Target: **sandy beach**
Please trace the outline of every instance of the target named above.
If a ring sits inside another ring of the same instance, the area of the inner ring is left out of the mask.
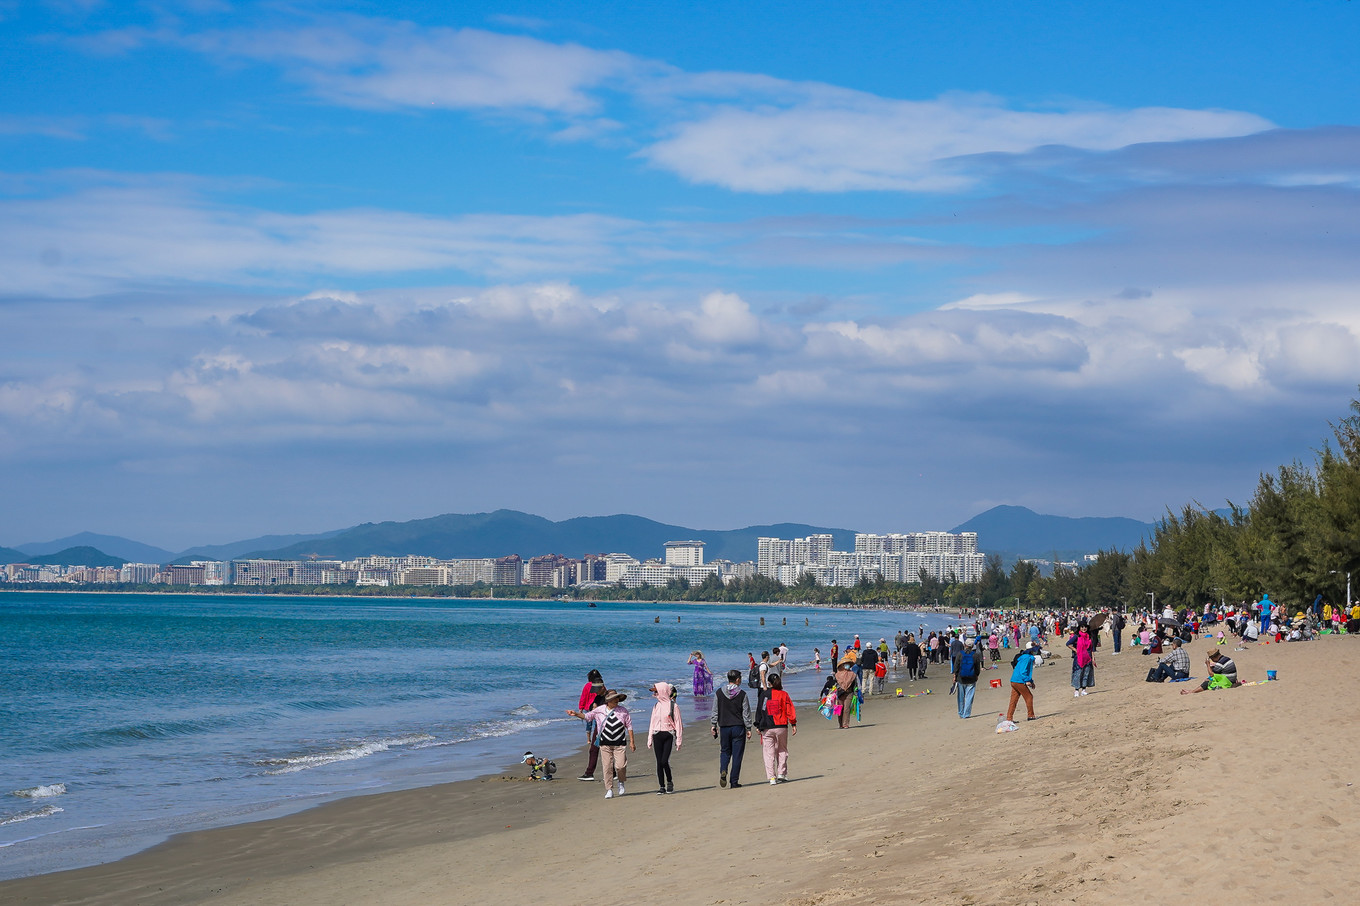
[[[913,693],[931,687],[931,696],[869,698],[861,724],[843,732],[803,704],[786,785],[767,785],[757,739],[747,751],[740,790],[717,787],[717,746],[705,724],[687,726],[685,744],[674,760],[676,794],[657,797],[644,735],[649,702],[630,702],[641,731],[625,798],[605,801],[601,784],[578,782],[580,757],[558,757],[561,780],[534,784],[509,765],[500,777],[350,799],[289,817],[186,835],[117,863],[0,883],[0,901],[10,904],[274,904],[291,906],[417,904],[637,902],[687,904],[930,902],[939,904],[1166,903],[1225,896],[1242,905],[1287,897],[1306,904],[1353,896],[1348,849],[1358,830],[1354,756],[1360,737],[1360,700],[1350,692],[1360,663],[1360,639],[1330,636],[1313,643],[1262,645],[1233,654],[1247,683],[1277,669],[1280,682],[1181,696],[1188,684],[1147,685],[1142,679],[1155,658],[1101,648],[1093,694],[1073,699],[1066,656],[1036,672],[1038,719],[1004,735],[993,731],[1007,699],[1009,668],[984,673],[971,720],[960,721],[941,666],[924,682],[889,681]],[[1190,646],[1193,675],[1204,677],[1205,640]]]

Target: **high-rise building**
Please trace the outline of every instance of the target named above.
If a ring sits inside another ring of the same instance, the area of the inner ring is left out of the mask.
[[[704,549],[705,545],[704,541],[690,540],[688,541],[673,541],[665,543],[665,563],[670,566],[686,567],[703,565],[704,559]]]
[[[790,540],[771,538],[758,538],[757,571],[786,584],[793,584],[805,573],[810,573],[822,584],[846,587],[865,579],[872,581],[881,576],[885,581],[918,583],[922,572],[941,581],[975,581],[981,577],[986,557],[977,551],[977,533],[919,532],[883,535],[862,533],[855,537],[855,552],[832,551],[832,536],[825,534]]]

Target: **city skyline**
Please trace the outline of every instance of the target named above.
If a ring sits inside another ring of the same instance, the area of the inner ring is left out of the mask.
[[[0,493],[0,546],[96,531],[176,550],[268,533],[317,533],[363,522],[512,508],[560,518],[617,512],[698,527],[803,521],[879,532],[901,524],[947,528],[1000,503],[1071,516],[1156,517],[1193,500],[1212,508],[1249,498],[1260,474],[1319,448],[1360,384],[1360,59],[1360,11],[1352,4],[1115,3],[1088,10],[1057,3],[860,6],[760,2],[728,6],[423,3],[224,3],[113,4],[93,1],[0,6],[9,67],[0,89]]]

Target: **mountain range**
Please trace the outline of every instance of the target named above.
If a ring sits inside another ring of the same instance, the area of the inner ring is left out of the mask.
[[[1007,564],[1019,559],[1074,560],[1085,554],[1111,549],[1130,551],[1152,535],[1156,525],[1124,517],[1067,517],[1038,514],[1024,507],[1000,505],[986,511],[955,527],[952,532],[977,532],[980,550],[1000,555]]]
[[[753,526],[731,530],[697,530],[630,515],[574,518],[558,522],[510,509],[490,513],[450,514],[404,522],[369,523],[313,535],[268,535],[226,544],[193,547],[178,554],[121,537],[83,533],[52,541],[21,545],[16,549],[0,548],[0,562],[79,563],[83,565],[119,565],[113,561],[163,563],[246,558],[303,559],[310,557],[348,559],[365,555],[397,556],[415,554],[437,557],[493,557],[516,553],[526,557],[553,552],[575,557],[588,553],[624,552],[640,559],[662,556],[667,540],[700,540],[706,542],[705,559],[754,560],[759,536],[791,538],[829,532],[837,550],[853,550],[855,531],[792,523]],[[1019,558],[1071,559],[1110,548],[1130,550],[1150,535],[1155,525],[1121,517],[1068,517],[1038,514],[1022,506],[997,506],[952,528],[951,532],[977,531],[981,551],[1000,554],[1007,565]]]

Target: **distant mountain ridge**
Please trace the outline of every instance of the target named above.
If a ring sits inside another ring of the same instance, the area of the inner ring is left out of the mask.
[[[1007,560],[1019,558],[1051,558],[1056,553],[1062,560],[1113,548],[1128,551],[1152,536],[1156,525],[1124,517],[1068,517],[1039,514],[1025,507],[1001,505],[986,511],[953,528],[952,532],[978,532],[979,548],[989,553],[999,553]]]
[[[87,546],[78,546],[40,556],[28,558],[27,562],[34,565],[76,565],[90,567],[120,567],[129,561],[122,558],[109,555],[95,548]]]
[[[313,556],[329,559],[350,559],[362,556],[498,557],[516,553],[523,557],[557,553],[576,558],[588,553],[622,552],[642,560],[663,557],[666,541],[699,540],[706,542],[705,560],[754,561],[759,537],[797,538],[826,532],[833,536],[835,550],[854,550],[854,531],[794,523],[750,526],[731,530],[697,530],[632,515],[577,517],[557,522],[527,513],[503,509],[488,513],[449,514],[403,522],[370,523],[313,535],[268,535],[225,544],[194,547],[178,555],[124,538],[82,533],[61,541],[104,539],[109,547],[83,543],[56,550],[54,542],[21,546],[19,550],[0,548],[0,562],[62,563],[92,566],[139,562],[166,563],[202,559],[303,559]],[[1002,505],[975,516],[949,531],[978,533],[980,551],[1000,554],[1008,563],[1020,558],[1069,559],[1111,548],[1131,550],[1151,534],[1156,525],[1122,517],[1066,517],[1039,514],[1025,507]]]
[[[93,548],[105,554],[120,558],[126,562],[166,563],[175,556],[172,552],[125,538],[88,532],[83,532],[68,537],[45,542],[26,543],[18,546],[19,552],[29,558],[41,557],[75,548]]]
[[[317,541],[335,536],[348,529],[340,529],[322,533],[308,534],[270,535],[217,545],[206,545],[190,548],[174,556],[174,563],[187,563],[193,560],[228,560],[238,558],[252,551],[277,548]]]
[[[577,517],[559,522],[513,510],[498,510],[490,513],[450,514],[410,521],[363,524],[319,540],[310,540],[275,549],[254,551],[245,556],[294,560],[311,556],[346,559],[367,555],[396,556],[411,554],[443,558],[499,557],[515,553],[525,557],[557,552],[575,558],[588,553],[622,552],[640,559],[663,557],[666,541],[700,540],[705,542],[705,559],[755,560],[759,536],[791,538],[821,533],[832,533],[837,549],[853,549],[854,531],[790,523],[755,526],[732,530],[697,530],[663,523],[633,515]]]

